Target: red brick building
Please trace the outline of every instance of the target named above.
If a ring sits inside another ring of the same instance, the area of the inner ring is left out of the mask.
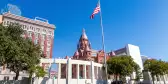
[[[41,48],[41,49],[43,52],[45,58],[52,58],[52,54],[54,37],[54,31],[56,28],[56,26],[52,24],[49,23],[48,20],[43,21],[41,17],[39,20],[39,17],[35,17],[35,19],[31,19],[26,17],[20,16],[10,13],[10,11],[5,13],[4,12],[1,16],[0,14],[0,24],[4,25],[2,26],[7,26],[11,25],[15,23],[18,23],[25,32],[22,36],[26,38],[30,38],[31,39],[33,43],[38,44],[36,43],[40,44]]]
[[[73,56],[72,55],[72,59],[84,60],[91,61],[91,60],[96,62],[99,63],[103,63],[104,61],[104,51],[102,50],[95,50],[91,48],[91,43],[90,43],[88,38],[84,29],[83,28],[82,35],[80,37],[79,41],[77,45],[77,49]],[[109,54],[106,54],[108,60],[110,56],[114,56],[113,55],[112,53],[107,53]]]
[[[82,35],[80,36],[79,41],[77,45],[77,49],[73,56],[72,55],[71,59],[81,60],[92,61],[99,63],[104,63],[104,51],[102,50],[95,50],[91,48],[91,44],[88,38],[84,29],[82,31]],[[71,78],[76,78],[76,71],[77,73],[76,69],[76,65],[72,65],[72,74],[75,74],[71,76],[73,77]],[[66,78],[66,73],[65,75],[66,71],[66,67],[65,65],[61,67],[63,69],[60,69],[65,71],[61,71],[62,77],[65,78]],[[114,56],[114,53],[112,52],[108,53],[106,53],[106,58],[108,59],[111,57],[109,56]],[[83,76],[83,68],[84,68],[83,66],[79,66],[80,68],[79,74],[82,76]],[[88,79],[89,77],[89,66],[86,66],[86,75]],[[65,59],[68,59],[68,56],[66,56]]]

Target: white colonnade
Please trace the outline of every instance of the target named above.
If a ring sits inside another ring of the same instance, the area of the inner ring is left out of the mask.
[[[104,65],[97,63],[96,63],[92,61],[75,60],[68,58],[70,59],[41,59],[40,67],[41,66],[43,66],[43,64],[48,64],[49,69],[50,68],[52,64],[56,64],[58,65],[57,74],[57,79],[49,79],[47,80],[48,84],[84,84],[88,83],[93,84],[98,84],[104,81],[101,79],[104,78],[100,76],[102,76],[102,66]],[[36,80],[34,81],[38,81],[39,84],[43,81],[43,78],[38,79],[40,80]],[[64,76],[66,75],[66,77],[62,78],[61,76],[65,75]],[[46,77],[49,77],[47,74]],[[38,83],[36,82],[35,82],[36,84]],[[81,70],[82,69],[84,70]],[[75,71],[72,71],[73,70]]]

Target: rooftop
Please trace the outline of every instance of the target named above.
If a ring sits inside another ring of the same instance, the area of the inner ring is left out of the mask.
[[[13,14],[9,12],[4,13],[2,14],[4,18],[5,17],[13,19],[22,21],[34,24],[38,25],[43,26],[54,29],[56,28],[55,25],[51,24],[50,24],[47,22],[42,21],[28,18],[21,16]]]

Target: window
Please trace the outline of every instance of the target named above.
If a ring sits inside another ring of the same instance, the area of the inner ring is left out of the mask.
[[[35,37],[38,38],[38,33],[35,33]]]
[[[51,40],[51,36],[49,34],[48,39],[49,40]]]
[[[27,79],[27,77],[22,77],[22,80]]]
[[[12,22],[10,22],[10,25],[12,25]]]
[[[40,33],[38,33],[38,37],[42,38],[40,36]]]
[[[43,39],[44,41],[46,36],[44,33],[42,37]]]
[[[29,30],[29,28],[27,24],[25,28],[27,29],[25,30]]]
[[[7,25],[10,25],[10,23],[11,22],[7,21]]]
[[[48,46],[49,51],[50,50],[50,46]]]
[[[17,22],[15,22],[13,23],[19,25],[19,23]]]
[[[13,77],[13,80],[15,80],[15,77]]]
[[[29,37],[31,37],[31,33],[33,33],[29,31]]]
[[[38,28],[35,29],[37,30],[35,31],[40,32],[40,29]]]
[[[50,40],[49,41],[48,39],[47,44],[50,44]]]
[[[23,29],[26,29],[26,25],[23,25]]]
[[[43,31],[44,32],[46,33],[46,30],[44,28]]]
[[[21,25],[22,29],[24,29],[24,25]]]
[[[49,41],[50,40],[50,36],[47,36],[47,41]]]
[[[5,76],[4,79],[5,80],[9,80],[9,76]]]
[[[34,30],[35,29],[31,26],[30,25],[30,30]]]
[[[32,27],[30,25],[30,31]]]
[[[52,32],[50,30],[49,32],[50,36]]]
[[[48,50],[47,52],[47,56],[50,56],[50,52]]]
[[[6,25],[6,21],[3,21],[3,25]]]

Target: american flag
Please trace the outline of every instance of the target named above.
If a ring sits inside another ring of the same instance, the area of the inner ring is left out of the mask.
[[[94,17],[94,15],[100,12],[100,2],[98,2],[98,3],[91,16],[90,17],[92,20]]]

